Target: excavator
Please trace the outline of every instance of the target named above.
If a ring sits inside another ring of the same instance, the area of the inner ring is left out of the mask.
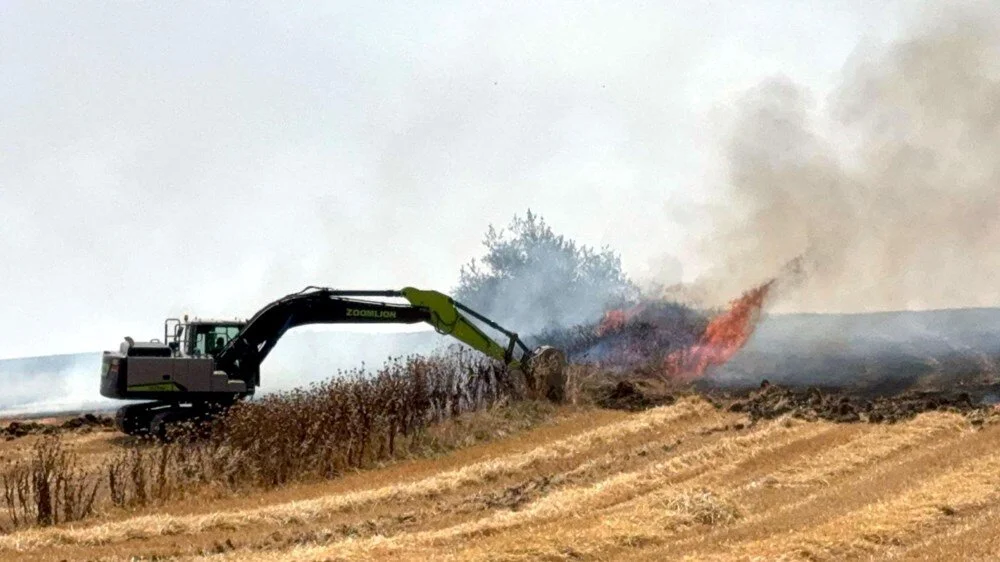
[[[311,286],[267,304],[246,321],[169,318],[164,321],[164,339],[141,342],[127,336],[117,352],[103,352],[100,392],[105,397],[124,400],[144,400],[121,407],[116,414],[116,427],[128,435],[149,435],[163,438],[173,424],[199,419],[209,419],[238,401],[252,397],[260,382],[260,366],[288,329],[311,324],[412,324],[423,322],[431,325],[438,333],[451,336],[492,358],[504,362],[522,386],[551,399],[560,401],[565,353],[546,345],[531,351],[518,335],[441,292],[408,287],[398,290],[341,290]],[[507,337],[507,345],[501,345],[471,321],[470,316]],[[539,385],[533,371],[536,364],[545,364],[545,372]],[[390,303],[369,298],[403,298],[409,303]]]

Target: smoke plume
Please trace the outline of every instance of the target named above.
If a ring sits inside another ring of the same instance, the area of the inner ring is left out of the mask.
[[[1000,63],[1000,10],[992,3],[976,9],[965,8],[923,19],[902,39],[887,45],[861,44],[844,67],[841,82],[824,105],[818,103],[807,90],[780,76],[766,81],[740,99],[735,125],[726,148],[727,163],[722,202],[715,211],[715,233],[703,240],[702,251],[716,259],[708,278],[712,293],[726,298],[775,275],[788,261],[801,255],[804,279],[775,296],[774,309],[827,312],[986,306],[1000,305],[1000,286],[994,279],[1000,264]]]

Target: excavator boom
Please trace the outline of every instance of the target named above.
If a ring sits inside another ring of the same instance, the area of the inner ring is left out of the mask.
[[[228,372],[258,370],[260,365],[287,330],[309,324],[355,323],[360,324],[409,324],[424,322],[432,325],[439,334],[451,336],[493,358],[502,361],[512,367],[519,367],[521,362],[514,357],[515,348],[519,346],[525,356],[529,351],[517,335],[440,292],[408,287],[398,291],[391,290],[369,291],[308,287],[302,291],[287,296],[264,307],[251,318],[241,332],[216,354],[216,369]],[[503,347],[461,313],[460,309],[509,337],[508,347]],[[395,304],[363,299],[358,297],[405,298],[410,304]]]

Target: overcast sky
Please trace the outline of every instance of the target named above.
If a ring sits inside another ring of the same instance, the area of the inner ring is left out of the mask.
[[[0,358],[116,348],[123,336],[156,337],[167,315],[246,316],[268,301],[311,284],[356,288],[396,288],[411,285],[448,291],[456,283],[460,265],[480,254],[484,231],[531,207],[561,233],[591,246],[611,245],[635,278],[691,276],[707,266],[687,244],[691,232],[709,228],[696,204],[713,198],[705,183],[731,102],[765,78],[780,73],[820,94],[838,81],[838,72],[862,39],[885,40],[922,3],[857,0],[775,2],[515,2],[331,3],[292,8],[282,3],[22,2],[0,1],[0,347]]]

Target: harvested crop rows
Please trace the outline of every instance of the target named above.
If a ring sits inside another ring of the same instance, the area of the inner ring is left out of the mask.
[[[499,559],[679,559],[706,560],[891,558],[895,559],[992,558],[996,544],[996,523],[1000,517],[1000,456],[995,447],[1000,431],[994,416],[932,411],[893,424],[847,423],[786,417],[752,420],[746,412],[732,412],[692,395],[668,405],[632,413],[583,407],[562,407],[546,422],[523,432],[433,458],[401,461],[326,482],[296,485],[242,497],[190,498],[157,508],[109,513],[105,518],[61,526],[20,530],[0,537],[0,556],[6,559],[33,560],[146,558],[196,560],[432,559],[436,560]],[[113,450],[114,433],[74,435],[95,456],[95,440]]]

